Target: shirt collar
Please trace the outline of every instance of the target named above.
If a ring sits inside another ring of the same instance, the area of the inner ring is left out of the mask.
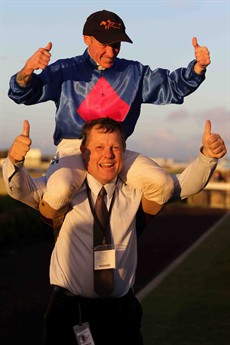
[[[103,185],[99,182],[91,175],[88,172],[86,177],[87,181],[87,182],[92,192],[96,195],[98,195],[98,194],[101,189]],[[110,198],[111,198],[113,194],[116,187],[117,178],[116,178],[109,183],[105,185],[104,186],[105,189],[107,193],[109,199]]]

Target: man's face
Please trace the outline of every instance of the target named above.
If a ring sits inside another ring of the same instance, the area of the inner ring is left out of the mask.
[[[105,45],[96,40],[93,36],[84,36],[84,40],[88,48],[89,53],[93,60],[97,62],[100,66],[107,69],[108,68],[112,67],[113,64],[115,59],[119,53],[121,44],[120,42],[114,43],[109,45]]]
[[[96,124],[91,130],[88,136],[85,148],[82,148],[82,156],[87,168],[88,172],[97,180],[104,185],[112,181],[120,172],[123,166],[123,158],[124,148],[122,144],[122,140],[120,132],[104,133],[99,129],[98,129]]]

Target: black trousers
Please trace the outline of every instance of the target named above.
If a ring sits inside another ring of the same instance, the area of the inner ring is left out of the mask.
[[[126,296],[119,298],[97,299],[84,298],[73,295],[64,289],[55,287],[51,295],[45,318],[45,322],[44,345],[56,345],[60,344],[73,345],[77,344],[76,338],[72,327],[77,324],[87,322],[89,323],[90,328],[95,345],[143,345],[143,341],[141,331],[142,308],[139,302],[132,292],[128,293]]]

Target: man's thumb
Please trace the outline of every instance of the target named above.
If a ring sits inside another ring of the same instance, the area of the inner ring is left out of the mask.
[[[210,120],[206,120],[204,132],[204,135],[208,135],[207,136],[211,134],[211,121]]]
[[[30,131],[30,125],[28,121],[29,120],[24,120],[23,124],[23,128],[22,135],[28,137],[29,139]]]
[[[197,40],[197,38],[195,37],[193,37],[192,42],[193,47],[195,48],[199,47]]]
[[[43,48],[46,49],[48,51],[50,51],[52,48],[52,43],[50,42],[46,45],[47,46]]]

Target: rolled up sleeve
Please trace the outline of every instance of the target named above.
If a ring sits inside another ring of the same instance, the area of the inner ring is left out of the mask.
[[[15,165],[7,158],[3,162],[2,169],[3,177],[6,189],[8,194],[14,199],[26,204],[31,207],[37,209],[40,201],[44,192],[46,184],[46,180],[44,176],[37,178],[32,178],[29,173],[25,168],[22,162]]]
[[[198,157],[191,163],[188,166],[181,174],[173,175],[172,176],[174,183],[174,193],[172,197],[169,201],[170,202],[183,199],[198,193],[206,186],[216,168],[218,161],[218,159],[208,157],[200,153]]]

